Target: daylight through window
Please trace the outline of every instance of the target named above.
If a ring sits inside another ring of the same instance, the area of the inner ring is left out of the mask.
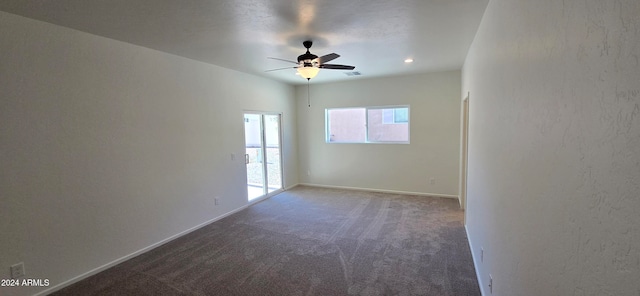
[[[326,109],[326,142],[331,143],[409,143],[409,106],[393,106],[391,107],[366,107]]]

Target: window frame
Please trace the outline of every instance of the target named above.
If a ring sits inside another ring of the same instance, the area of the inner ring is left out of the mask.
[[[337,108],[325,108],[325,143],[332,144],[410,144],[411,136],[410,127],[411,117],[410,115],[411,111],[410,105],[405,105],[374,106],[335,107]],[[384,123],[384,118],[382,124],[394,125],[403,124],[407,124],[407,141],[374,141],[369,139],[369,110],[386,109],[396,109],[400,108],[407,108],[407,122],[395,122],[395,111],[394,114],[394,123]],[[363,142],[359,141],[330,141],[330,127],[329,112],[332,110],[347,110],[349,109],[364,109],[365,115],[365,139]]]

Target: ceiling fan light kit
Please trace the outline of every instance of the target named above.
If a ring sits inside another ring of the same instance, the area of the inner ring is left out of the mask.
[[[298,67],[297,70],[301,77],[302,77],[308,80],[315,77],[318,73],[320,69],[320,68],[315,67],[311,66],[308,67],[307,66],[303,67]]]

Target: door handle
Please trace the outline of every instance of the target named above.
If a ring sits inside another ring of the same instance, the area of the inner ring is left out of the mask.
[[[249,164],[249,154],[245,154],[245,164]]]

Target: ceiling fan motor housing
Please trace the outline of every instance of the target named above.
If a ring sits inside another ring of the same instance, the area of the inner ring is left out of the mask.
[[[297,59],[299,63],[304,61],[305,63],[309,62],[310,64],[311,60],[317,59],[318,57],[317,55],[311,54],[307,49],[307,51],[306,53],[299,56],[298,57]]]
[[[312,64],[312,60],[316,59],[319,57],[317,55],[311,54],[309,50],[313,43],[309,40],[303,42],[304,47],[307,49],[306,53],[301,55],[297,57],[298,63],[304,62],[302,63],[305,67],[309,66],[313,66]]]

